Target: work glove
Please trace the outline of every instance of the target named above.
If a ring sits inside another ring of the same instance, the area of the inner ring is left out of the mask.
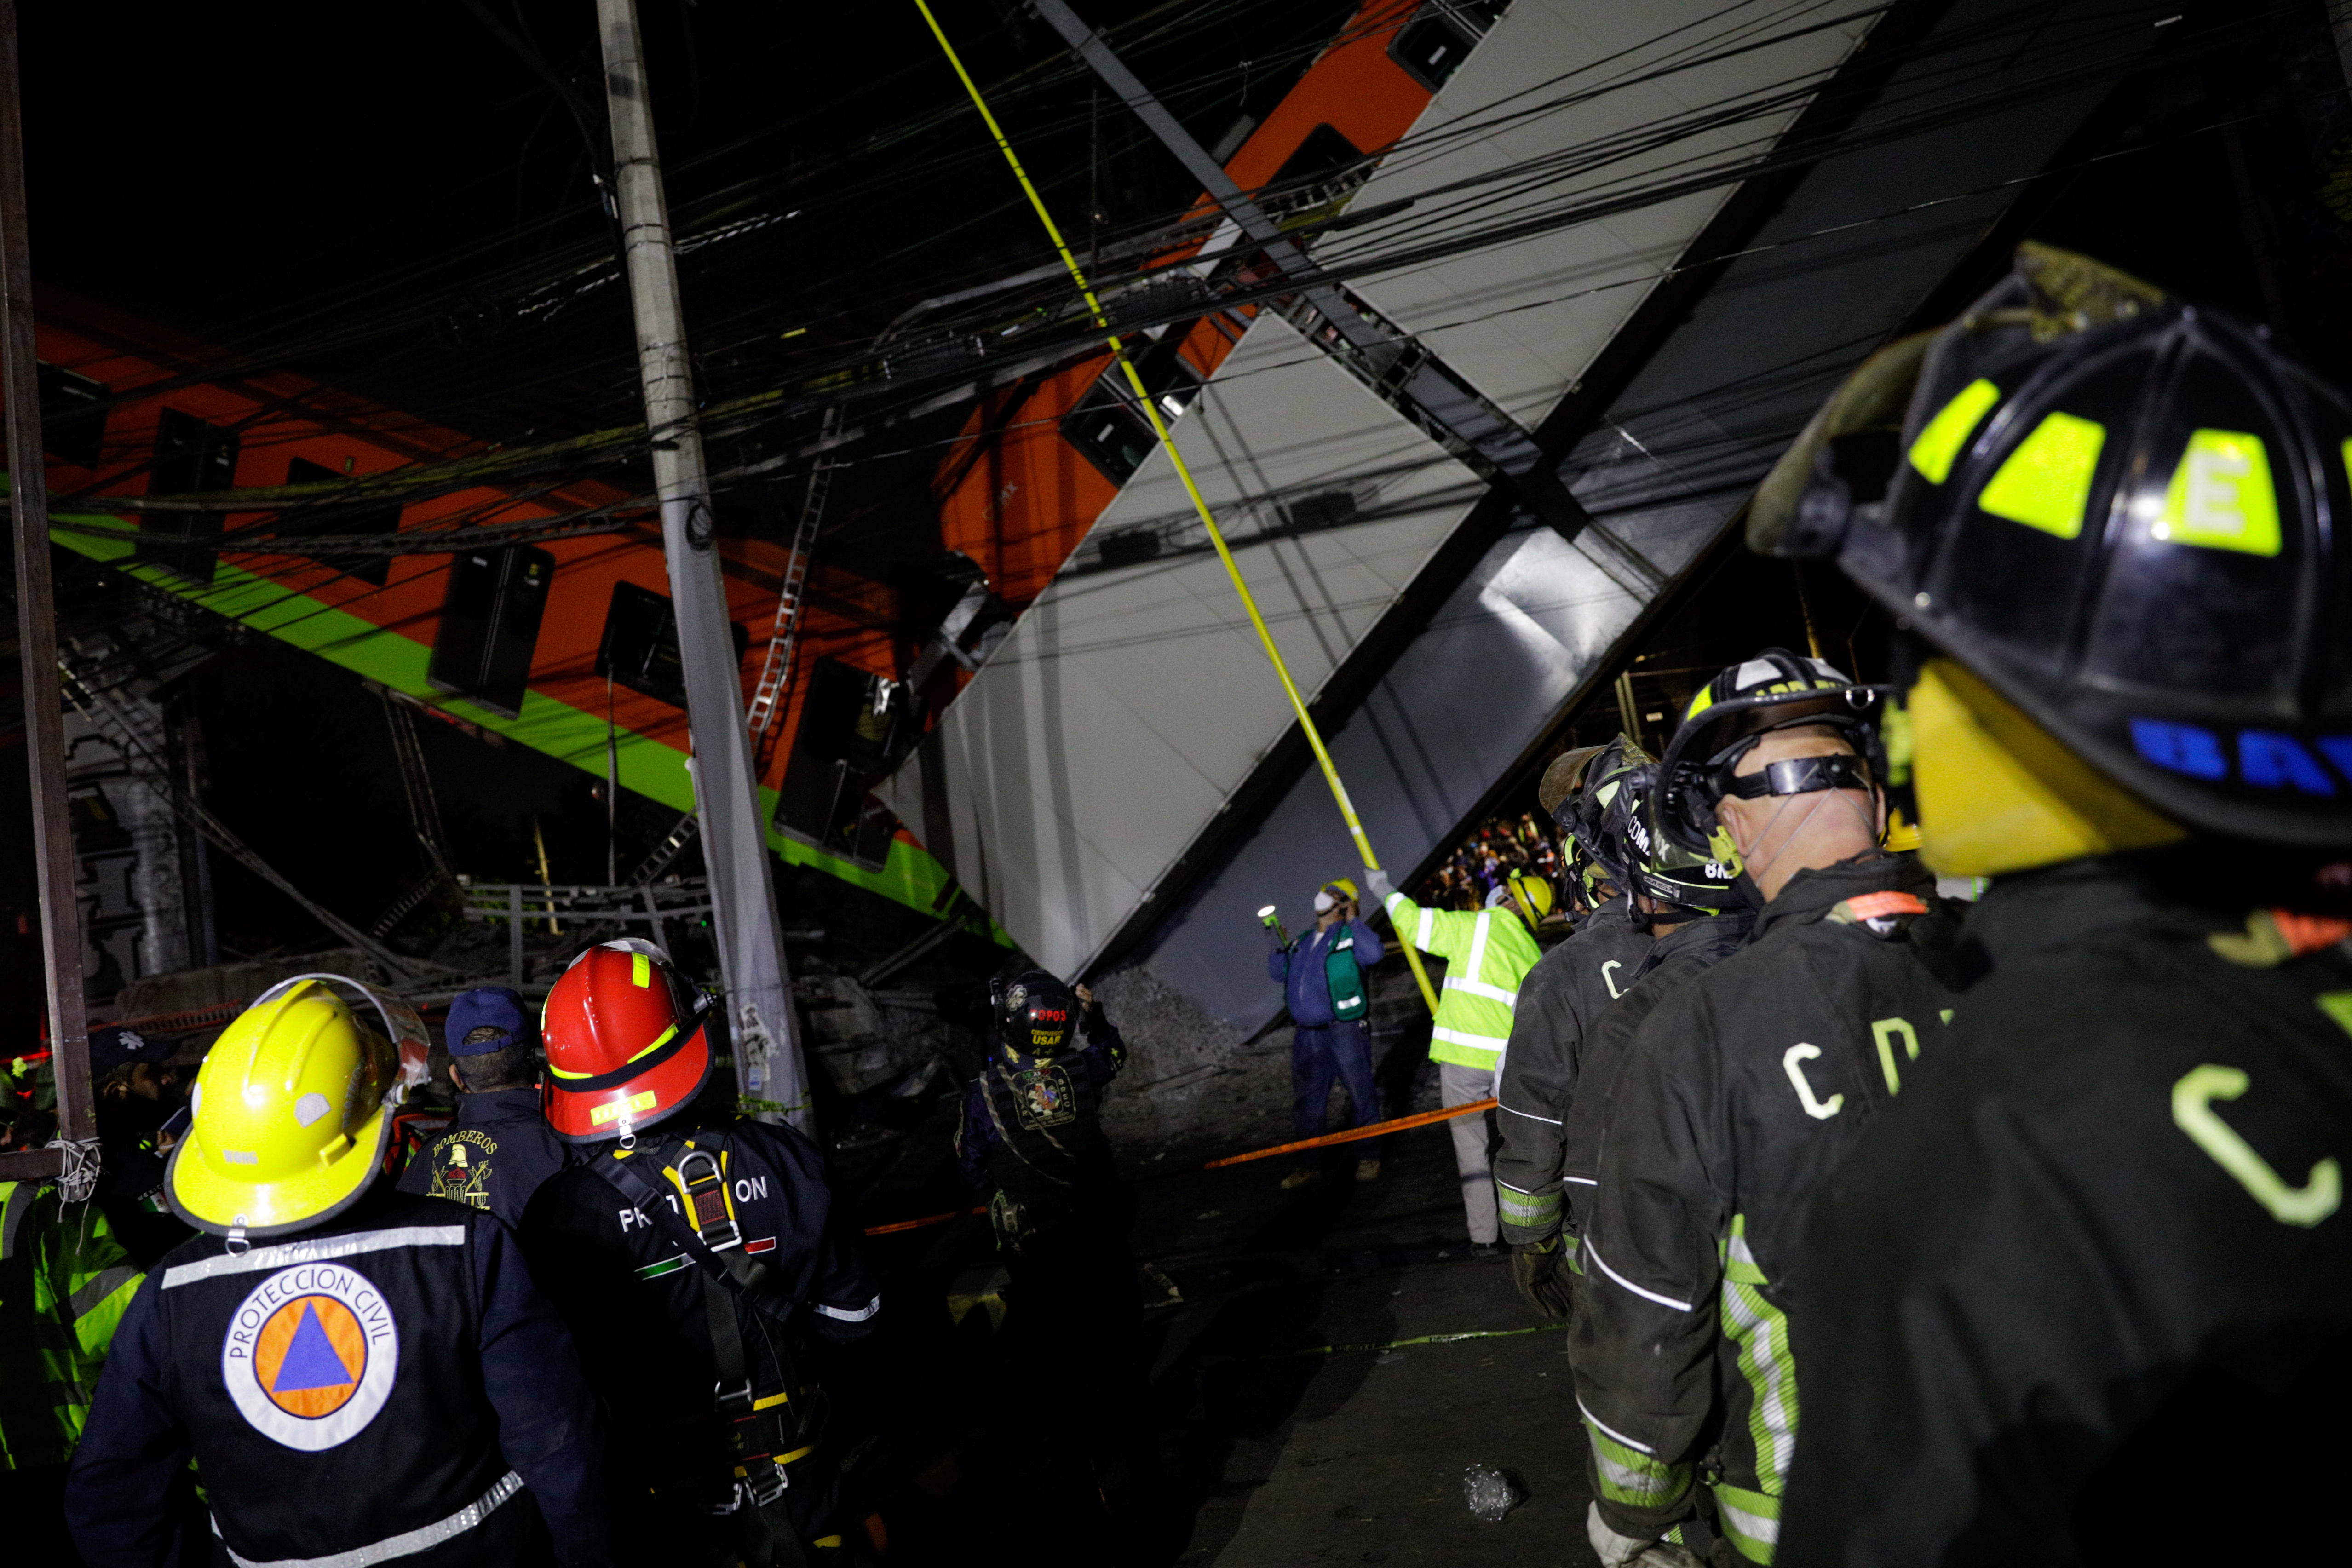
[[[1386,872],[1374,868],[1365,867],[1362,873],[1362,884],[1376,904],[1384,904],[1388,896],[1394,891],[1392,883]]]
[[[1513,1277],[1519,1291],[1542,1316],[1552,1319],[1567,1319],[1570,1311],[1570,1270],[1566,1268],[1566,1254],[1559,1237],[1556,1235],[1540,1243],[1514,1247],[1512,1262]]]
[[[1604,1568],[1704,1568],[1700,1559],[1685,1548],[1664,1541],[1648,1540],[1619,1534],[1603,1521],[1597,1502],[1589,1504],[1587,1525],[1589,1541]]]

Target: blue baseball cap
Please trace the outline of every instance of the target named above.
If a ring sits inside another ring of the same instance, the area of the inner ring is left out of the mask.
[[[537,1046],[540,1040],[535,1018],[518,992],[507,988],[482,988],[460,993],[451,1002],[444,1032],[449,1054],[454,1057],[478,1055],[517,1045]],[[498,1030],[497,1036],[468,1041],[475,1030]]]
[[[163,1063],[174,1053],[175,1042],[167,1039],[147,1037],[133,1030],[118,1026],[107,1026],[92,1030],[88,1037],[91,1076],[99,1077],[117,1068],[140,1062]]]

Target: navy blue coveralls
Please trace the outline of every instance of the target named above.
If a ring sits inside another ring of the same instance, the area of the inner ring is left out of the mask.
[[[1368,970],[1384,957],[1383,945],[1369,926],[1360,920],[1336,924],[1327,931],[1307,933],[1268,955],[1269,977],[1284,986],[1286,1006],[1295,1025],[1292,1061],[1295,1129],[1302,1139],[1324,1133],[1328,1096],[1335,1078],[1347,1089],[1351,1127],[1365,1126],[1379,1119],[1378,1098],[1373,1076],[1368,1001],[1351,1019],[1336,1017],[1327,966],[1336,944],[1351,939],[1351,954],[1360,970]]]
[[[839,1491],[834,1455],[825,1450],[809,1331],[827,1341],[854,1341],[871,1333],[881,1299],[856,1224],[834,1203],[824,1157],[814,1144],[792,1128],[735,1119],[699,1124],[683,1118],[640,1134],[632,1159],[649,1163],[648,1182],[662,1188],[689,1144],[723,1156],[729,1216],[740,1233],[731,1255],[761,1266],[759,1287],[739,1295],[712,1281],[674,1231],[645,1214],[595,1166],[611,1159],[616,1145],[589,1145],[538,1191],[520,1232],[533,1271],[569,1322],[595,1391],[614,1415],[612,1471],[631,1478],[626,1494],[616,1494],[615,1522],[625,1557],[645,1554],[678,1563],[735,1563],[763,1517],[808,1545],[841,1546],[833,1511]],[[714,1343],[713,1301],[730,1313],[744,1358],[748,1396],[714,1407],[719,1354]],[[779,1503],[750,1509],[729,1478],[752,1458],[772,1458],[788,1480]]]
[[[390,1552],[423,1568],[550,1562],[578,1565],[609,1561],[602,1498],[602,1421],[562,1325],[534,1285],[512,1235],[493,1218],[399,1193],[382,1183],[350,1209],[311,1230],[232,1254],[223,1238],[202,1234],[169,1252],[142,1285],[118,1330],[67,1485],[66,1510],[78,1547],[91,1568],[164,1568],[190,1546],[179,1538],[194,1457],[215,1533],[235,1562],[277,1564]]]
[[[459,1093],[455,1122],[417,1148],[399,1179],[399,1190],[464,1203],[488,1211],[511,1227],[519,1227],[527,1205],[541,1185],[565,1166],[567,1150],[546,1123],[536,1088]]]

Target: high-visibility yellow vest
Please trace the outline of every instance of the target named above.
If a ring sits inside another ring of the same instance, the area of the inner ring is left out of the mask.
[[[1499,1065],[1508,1039],[1518,987],[1541,953],[1526,924],[1513,908],[1500,907],[1475,913],[1422,908],[1400,893],[1391,893],[1384,904],[1400,938],[1448,963],[1433,1025],[1431,1058],[1438,1061],[1492,1070]]]
[[[74,1455],[115,1329],[144,1276],[114,1238],[97,1204],[64,1205],[53,1186],[0,1182],[0,1469],[63,1463]]]

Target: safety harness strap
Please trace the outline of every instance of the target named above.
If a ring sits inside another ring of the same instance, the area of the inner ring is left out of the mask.
[[[751,1514],[780,1499],[789,1485],[781,1455],[791,1417],[783,1410],[756,1400],[736,1301],[765,1283],[769,1270],[742,1253],[740,1228],[725,1205],[723,1166],[714,1154],[673,1141],[623,1159],[617,1150],[592,1166],[645,1217],[699,1265],[707,1324],[714,1357],[716,1413],[732,1425],[743,1472],[734,1494],[713,1511],[735,1513],[748,1498]],[[639,1158],[677,1170],[697,1223],[689,1223],[637,1166]],[[780,1546],[773,1540],[747,1542],[753,1562],[774,1563]],[[749,1452],[758,1436],[766,1437],[766,1453]],[[747,1520],[746,1531],[765,1535],[764,1524]],[[793,1381],[789,1365],[784,1367],[788,1388]],[[787,1311],[802,1303],[786,1298]]]

